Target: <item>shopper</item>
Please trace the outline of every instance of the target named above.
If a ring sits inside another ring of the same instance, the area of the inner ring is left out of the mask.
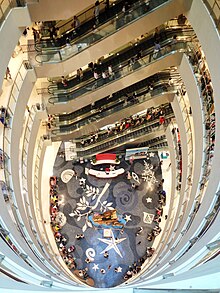
[[[7,78],[12,79],[9,67],[8,68],[7,66],[6,73],[5,79],[9,79]]]
[[[81,25],[79,18],[75,15],[73,21],[72,26],[74,29],[76,34],[77,33],[78,33],[80,29],[80,25]]]
[[[97,26],[99,24],[99,20],[100,8],[100,3],[101,2],[97,1],[95,3],[94,13],[95,19],[95,25]]]

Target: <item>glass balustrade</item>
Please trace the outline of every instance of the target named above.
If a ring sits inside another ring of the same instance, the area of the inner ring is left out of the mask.
[[[90,123],[101,120],[102,119],[118,112],[138,105],[146,102],[157,96],[161,95],[162,94],[170,94],[175,92],[175,87],[170,87],[166,88],[159,88],[155,90],[137,98],[136,98],[134,102],[127,102],[126,98],[124,99],[118,100],[117,104],[115,105],[110,105],[113,106],[109,109],[105,110],[105,105],[101,113],[100,110],[97,110],[98,113],[92,116],[91,117],[91,113],[89,113],[90,117],[85,119],[78,122],[72,122],[72,123],[68,125],[68,124],[60,126],[59,129],[53,129],[52,131],[52,135],[57,135],[69,133],[73,132],[75,130],[79,131],[78,130],[84,126],[89,124]]]
[[[12,119],[17,106],[19,93],[27,73],[27,69],[32,69],[28,61],[24,61],[21,65],[18,72],[16,76],[11,90],[10,95],[6,109],[7,109],[8,117],[9,121],[5,126],[3,132],[3,149],[6,154],[8,159],[4,161],[4,176],[5,182],[8,187],[9,198],[9,202],[11,206],[11,208],[18,230],[22,235],[25,240],[32,250],[34,254],[40,261],[45,262],[46,266],[50,268],[50,270],[56,273],[56,270],[48,263],[45,260],[42,256],[38,251],[38,249],[33,242],[25,226],[17,204],[17,199],[14,192],[12,176],[11,170],[11,166],[10,157],[7,155],[10,154],[12,129],[11,128]],[[29,258],[27,260],[25,257],[25,261],[38,271],[45,273],[43,269],[38,266]],[[45,254],[45,250],[39,240],[33,232],[33,234],[42,250],[43,254]],[[32,216],[30,209],[26,209],[27,214],[31,219],[33,215]],[[30,227],[32,231],[34,227],[32,221],[30,223]],[[22,255],[26,255],[23,252]],[[27,64],[29,65],[27,68]]]
[[[115,133],[119,131],[113,131],[114,126],[109,134],[107,130],[101,130],[98,132],[98,136],[96,140],[92,141],[91,142],[90,136],[85,136],[81,138],[79,138],[75,140],[76,144],[77,147],[81,148],[82,146],[81,142],[83,139],[84,143],[84,147],[86,148],[93,143],[102,142],[103,140],[108,138],[115,134]],[[148,118],[147,115],[148,115],[147,112],[146,113],[142,113],[139,117],[142,121],[141,123],[149,122],[153,120],[159,118],[159,114],[151,115]],[[156,108],[161,110],[163,109],[163,112],[168,113],[172,112],[172,109],[171,109],[169,104],[168,104],[161,106],[162,108]],[[88,145],[85,145],[86,140],[88,140]],[[115,126],[118,125],[118,122],[115,122]],[[126,118],[125,119],[126,121]],[[138,127],[138,124],[137,125]]]
[[[220,33],[220,1],[218,0],[202,0],[205,4],[209,11],[211,16],[213,19],[215,23],[216,27]]]
[[[158,262],[163,260],[170,254],[170,250],[168,252],[165,248],[169,248],[173,238],[175,237],[175,233],[180,225],[187,207],[187,199],[189,198],[191,190],[192,171],[193,161],[193,149],[192,132],[190,120],[190,116],[188,112],[188,106],[187,108],[185,97],[181,94],[182,90],[179,86],[177,98],[179,102],[185,125],[186,128],[187,140],[188,160],[187,165],[187,177],[191,179],[187,181],[187,185],[184,190],[184,199],[180,201],[182,202],[179,213],[176,220],[176,215],[178,203],[181,198],[182,174],[182,168],[181,170],[182,162],[182,153],[180,147],[180,139],[179,132],[177,132],[177,124],[171,119],[170,127],[172,134],[173,142],[176,156],[175,160],[176,164],[174,167],[176,171],[176,182],[175,195],[171,195],[173,196],[169,210],[169,216],[167,220],[165,229],[160,242],[156,248],[156,254],[153,258],[148,261],[143,268],[146,272],[149,266],[160,253],[167,251],[165,254],[158,258]],[[180,241],[182,236],[175,241],[174,245],[170,248],[172,250]]]
[[[114,147],[122,145],[128,142],[132,139],[132,141],[141,137],[153,131],[157,131],[164,128],[164,126],[160,126],[159,120],[158,122],[153,121],[155,122],[147,123],[135,128],[134,130],[130,129],[127,129],[129,130],[123,132],[122,135],[118,134],[114,139],[114,137],[110,137],[102,140],[102,142],[97,143],[90,145],[91,146],[84,149],[86,150],[82,150],[78,152],[78,156],[85,157],[90,156],[103,151],[106,150],[111,149]],[[174,117],[173,113],[168,114],[167,112],[166,117],[166,126],[170,121],[170,119]]]
[[[174,245],[171,249],[174,249],[179,243],[184,234],[188,231],[198,211],[205,193],[206,189],[204,185],[208,183],[209,177],[209,169],[211,165],[212,161],[213,155],[210,155],[210,150],[212,154],[214,150],[214,143],[210,136],[210,132],[206,130],[205,135],[206,138],[205,143],[205,151],[204,149],[205,157],[205,163],[203,167],[203,171],[202,180],[200,183],[200,187],[199,196],[195,195],[195,199],[194,203],[192,207],[193,212],[189,216],[182,230],[181,237],[176,241]],[[188,51],[189,55],[189,59],[193,67],[193,69],[197,79],[199,88],[201,89],[201,81],[200,79],[205,70],[209,74],[205,59],[201,65],[201,57],[202,56],[198,57],[201,50],[200,46],[197,42],[193,42],[189,47]],[[204,234],[207,230],[208,226],[212,225],[215,219],[216,211],[218,214],[219,208],[219,204],[218,197],[214,197],[213,201],[214,205],[213,211],[204,223],[203,228],[199,230],[197,234],[193,238],[188,246],[176,256],[174,261],[176,261],[182,257]],[[213,95],[210,96],[210,92],[207,93],[207,87],[206,87],[209,83],[204,85],[203,84],[204,88],[201,92],[201,96],[203,103],[204,123],[210,123],[210,117],[212,117],[213,124],[213,128],[211,133],[215,133],[215,120],[213,115],[214,113],[214,106]],[[189,182],[188,180],[188,185],[191,185],[191,176]],[[192,168],[191,163],[188,167]],[[191,137],[190,141],[193,139]]]
[[[150,5],[146,5],[145,0],[140,0],[132,6],[132,7],[129,11],[125,13],[121,11],[118,15],[100,27],[94,28],[87,34],[73,41],[67,40],[67,44],[64,46],[55,48],[56,44],[57,43],[53,43],[54,47],[49,48],[41,46],[41,53],[36,54],[36,61],[40,63],[54,63],[62,61],[67,59],[73,56],[86,49],[97,42],[100,41],[116,32],[120,29],[134,22],[163,5],[170,0],[151,0]]]
[[[54,104],[61,103],[65,103],[85,94],[91,92],[108,84],[112,83],[141,69],[148,65],[153,63],[158,60],[166,56],[174,54],[176,52],[185,52],[187,48],[187,42],[183,41],[179,41],[171,46],[170,44],[170,40],[168,40],[162,44],[162,48],[158,53],[154,53],[153,47],[149,49],[145,52],[143,52],[144,56],[140,60],[136,61],[133,65],[129,65],[127,61],[121,64],[116,68],[114,68],[114,79],[106,79],[104,80],[100,78],[97,80],[94,79],[83,87],[75,91],[71,96],[65,95],[60,95],[57,97],[53,97],[49,98],[49,103]]]
[[[97,101],[91,105],[88,105],[73,112],[65,114],[59,114],[54,116],[55,121],[54,126],[68,125],[97,114],[102,110],[106,111],[124,102],[126,107],[126,101],[134,104],[137,97],[137,101],[146,95],[155,93],[158,90],[170,91],[172,89],[169,85],[169,78],[172,76],[169,74],[161,74],[157,74],[155,75],[140,81],[128,87],[123,89]],[[149,86],[152,85],[152,87]]]
[[[204,151],[201,181],[200,182],[199,194],[196,196],[193,208],[189,218],[186,224],[186,230],[188,230],[192,223],[199,209],[201,203],[205,194],[208,182],[214,155],[215,145],[215,119],[214,100],[212,87],[210,83],[210,74],[204,57],[202,57],[202,52],[198,42],[194,41],[193,43],[189,44],[189,60],[191,64],[197,80],[197,84],[199,88],[201,93],[200,97],[202,101],[202,108],[205,140],[204,141]],[[203,79],[204,74],[207,74],[208,79]]]
[[[27,1],[21,0],[1,0],[0,3],[0,27],[1,25],[6,18],[10,10],[15,7],[20,7],[25,6],[26,2]]]

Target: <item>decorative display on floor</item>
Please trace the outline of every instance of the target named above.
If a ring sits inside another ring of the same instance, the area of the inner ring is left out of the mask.
[[[144,160],[144,170],[142,174],[142,179],[146,182],[151,186],[155,184],[157,181],[157,180],[154,173],[153,169],[153,165],[152,165],[148,163]]]
[[[150,214],[145,212],[143,212],[144,216],[143,217],[143,222],[147,224],[151,224],[153,222],[155,214],[154,216],[154,214]]]
[[[138,153],[134,161],[125,160],[125,156],[120,156],[120,162],[115,154],[101,154],[96,157],[94,162],[81,158],[74,162],[64,161],[64,158],[58,155],[54,166],[54,176],[50,178],[51,224],[56,242],[61,256],[69,268],[79,280],[92,287],[107,288],[118,286],[126,280],[131,277],[129,266],[135,269],[134,274],[138,273],[146,259],[152,256],[154,250],[152,246],[155,238],[161,231],[160,222],[166,200],[166,193],[163,188],[160,156],[156,153],[145,153]],[[106,174],[103,178],[90,174],[90,169],[101,174]],[[108,175],[121,169],[124,171],[115,177]],[[133,266],[138,263],[137,268]]]
[[[116,210],[110,210],[112,211],[107,211],[102,214],[98,213],[97,212],[92,215],[89,215],[88,219],[89,219],[93,226],[98,228],[113,229],[123,229],[126,223],[126,220],[122,218],[122,216],[118,214]]]
[[[91,261],[94,261],[94,258],[96,254],[95,249],[91,248],[88,248],[85,253],[87,258]]]
[[[101,199],[111,184],[107,183],[106,183],[101,193],[99,195],[99,189],[95,189],[90,187],[91,186],[86,185],[86,189],[85,194],[86,192],[86,197],[82,196],[77,204],[77,208],[71,213],[70,212],[69,216],[78,218],[77,219],[77,221],[79,221],[83,218],[85,219],[85,223],[82,229],[83,232],[85,232],[87,228],[88,227],[92,227],[92,223],[88,220],[88,216],[96,209],[101,211],[102,212],[107,210],[111,210],[115,209],[112,206],[112,202],[103,201],[102,203]],[[81,211],[86,211],[84,212]]]
[[[126,240],[126,238],[116,239],[115,239],[113,231],[111,231],[111,236],[112,236],[110,240],[108,239],[103,239],[99,238],[97,239],[104,243],[109,245],[99,254],[104,254],[105,252],[110,250],[113,249],[114,249],[117,254],[122,258],[123,257],[118,247],[116,246],[119,244],[125,240]]]

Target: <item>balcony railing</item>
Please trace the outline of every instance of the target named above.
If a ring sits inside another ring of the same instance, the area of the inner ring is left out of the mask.
[[[1,0],[0,3],[0,27],[1,25],[6,18],[10,10],[15,7],[21,7],[25,6],[26,1],[22,0]]]
[[[216,25],[216,27],[220,33],[220,1],[218,0],[203,0],[204,3],[208,9],[210,13],[210,14],[214,21]]]
[[[18,100],[19,92],[21,88],[27,73],[27,70],[32,69],[28,61],[23,61],[15,78],[14,83],[11,90],[10,95],[7,106],[7,111],[9,119],[7,123],[4,128],[3,135],[3,149],[8,158],[8,159],[4,161],[4,180],[8,188],[9,197],[9,201],[14,218],[19,232],[20,232],[35,256],[47,267],[50,267],[50,270],[54,273],[58,272],[45,260],[39,252],[39,250],[33,242],[25,225],[21,214],[18,207],[18,200],[14,192],[13,180],[12,179],[10,156],[12,130],[11,127],[11,121],[14,115],[15,110],[18,105]],[[28,257],[25,261],[38,271],[45,272]],[[43,246],[39,241],[31,226],[29,227],[32,229],[33,235],[41,248],[43,255],[45,252]],[[32,217],[32,215],[26,210],[28,217]],[[23,250],[20,248],[21,252]]]

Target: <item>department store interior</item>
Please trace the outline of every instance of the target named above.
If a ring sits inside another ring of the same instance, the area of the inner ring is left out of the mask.
[[[106,292],[110,290],[116,293],[220,292],[220,231],[220,195],[219,156],[220,133],[220,103],[218,98],[220,90],[220,0],[214,0],[52,0],[1,0],[0,5],[0,40],[1,55],[0,84],[0,155],[0,293],[15,292]]]

